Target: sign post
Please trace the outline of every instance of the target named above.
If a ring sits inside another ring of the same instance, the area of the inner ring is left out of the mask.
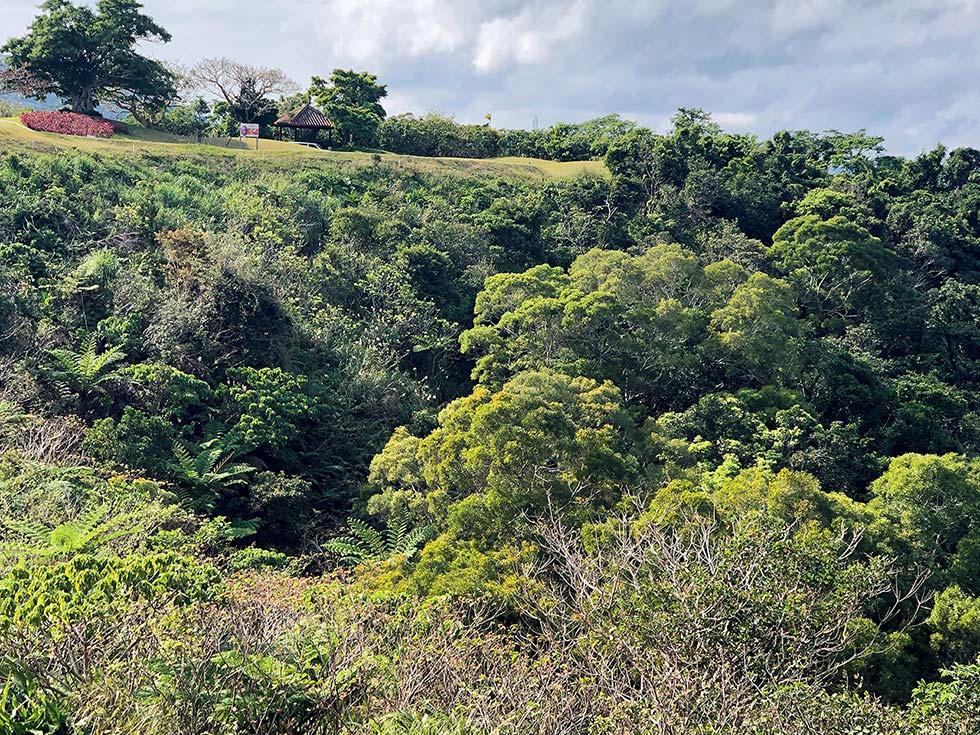
[[[258,150],[259,142],[259,125],[254,123],[240,123],[240,138],[255,138],[256,142],[255,146],[255,150]]]

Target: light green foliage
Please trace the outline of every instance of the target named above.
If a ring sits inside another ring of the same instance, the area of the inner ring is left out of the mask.
[[[872,296],[893,271],[895,264],[894,252],[862,226],[840,215],[824,218],[815,214],[808,214],[789,221],[774,234],[769,256],[773,263],[795,283],[808,306],[824,317],[837,318],[851,318]]]
[[[753,273],[746,282],[737,286],[726,304],[712,313],[709,327],[717,336],[718,342],[729,356],[735,372],[744,374],[753,383],[765,383],[782,375],[793,376],[798,370],[795,338],[799,331],[793,294],[790,285],[761,273]]]
[[[388,441],[384,452],[377,455],[372,461],[368,481],[382,487],[402,487],[411,489],[422,488],[424,484],[418,460],[419,438],[412,435],[406,427],[402,426],[394,431]]]
[[[866,221],[870,215],[866,208],[858,204],[853,195],[832,189],[826,188],[817,188],[809,191],[795,206],[796,215],[807,216],[812,215],[824,220],[837,216],[841,216],[853,221],[869,225]]]
[[[744,268],[725,260],[703,270],[693,254],[678,246],[656,246],[636,258],[620,252],[592,251],[577,258],[566,273],[541,265],[522,274],[496,276],[488,280],[476,303],[474,327],[461,335],[462,351],[478,355],[473,377],[485,384],[498,385],[508,374],[544,366],[574,375],[585,375],[614,381],[630,399],[659,406],[680,402],[683,396],[716,373],[729,373],[734,381],[749,385],[791,380],[798,370],[795,338],[799,331],[792,289],[785,282],[757,272],[746,279]]]
[[[111,506],[103,504],[88,507],[74,519],[52,528],[44,526],[39,523],[9,518],[0,518],[0,522],[5,528],[5,540],[0,543],[0,561],[24,558],[49,559],[69,558],[78,554],[112,553],[111,542],[126,536],[151,530],[152,520],[147,517],[147,509],[126,513],[114,512]]]
[[[978,543],[976,538],[980,524],[980,491],[975,464],[964,457],[951,454],[942,456],[907,454],[892,460],[887,470],[871,487],[872,497],[868,508],[890,524],[881,542],[894,552],[901,554],[910,562],[921,565],[937,576],[933,584],[958,583],[964,590],[974,591],[980,589],[980,578],[975,562]]]
[[[7,635],[12,629],[32,628],[56,639],[65,634],[65,626],[98,618],[112,618],[125,612],[126,606],[157,601],[188,601],[208,596],[216,577],[215,568],[169,553],[159,553],[124,557],[100,557],[84,554],[77,555],[68,560],[46,565],[16,566],[0,579],[0,631]]]
[[[946,735],[970,735],[980,727],[980,663],[962,663],[943,671],[943,681],[922,682],[915,690],[910,708],[910,724],[914,731],[928,734],[939,733]]]
[[[632,427],[618,391],[610,384],[543,371],[522,373],[495,392],[480,387],[470,396],[452,403],[439,415],[439,427],[420,442],[418,456],[432,505],[438,517],[443,519],[450,504],[474,493],[482,496],[480,531],[460,522],[460,534],[512,535],[514,519],[526,514],[539,515],[551,508],[583,513],[615,502],[623,485],[635,476],[638,464],[631,453]]]
[[[79,735],[269,735],[428,729],[494,733],[802,735],[806,733],[972,733],[980,558],[980,380],[979,151],[937,149],[911,160],[885,156],[866,134],[780,132],[767,139],[723,132],[704,111],[687,109],[662,136],[612,117],[535,132],[461,128],[444,119],[392,120],[382,128],[408,145],[493,146],[562,158],[605,154],[610,177],[537,181],[538,166],[502,179],[487,175],[521,163],[439,162],[451,176],[399,157],[305,151],[239,154],[142,143],[135,154],[60,150],[55,156],[12,142],[0,155],[0,534],[15,554],[4,562],[0,673],[21,676],[0,703],[27,702],[41,731],[50,723]],[[348,129],[340,140],[368,146],[384,90],[368,74],[340,73],[320,90]]]
[[[927,622],[932,632],[930,636],[930,646],[945,662],[968,661],[975,660],[980,653],[980,599],[966,595],[959,586],[954,585],[947,588],[937,595]]]
[[[447,715],[426,713],[421,715],[408,712],[399,712],[381,720],[371,720],[363,729],[364,735],[427,735],[470,735],[472,729],[464,722]]]
[[[92,290],[107,287],[118,274],[120,269],[120,263],[118,257],[109,249],[100,249],[92,252],[83,259],[75,274],[78,282],[78,288],[83,290],[88,289]]]
[[[408,513],[417,518],[423,518],[428,515],[428,504],[425,497],[425,483],[419,458],[420,438],[412,435],[406,427],[398,427],[392,434],[384,448],[371,462],[368,482],[375,492],[368,498],[367,510],[374,516],[386,516],[396,513]]]
[[[489,280],[477,301],[473,329],[461,336],[462,350],[479,356],[473,376],[485,384],[497,385],[506,375],[529,369],[552,368],[571,374],[614,380],[630,397],[639,396],[651,401],[664,400],[682,386],[698,379],[698,343],[703,340],[708,314],[703,309],[709,300],[702,290],[705,275],[693,255],[678,246],[659,246],[636,258],[620,252],[592,251],[577,258],[566,274],[540,266],[520,276],[501,275]]]
[[[33,677],[20,671],[12,670],[5,666],[0,666],[0,679],[4,682],[0,690],[0,731],[12,735],[62,735],[67,732],[67,719],[56,698],[51,693],[44,690]]]
[[[438,536],[424,546],[413,564],[388,577],[383,577],[374,584],[390,586],[396,591],[436,598],[443,596],[489,599],[500,605],[513,605],[515,599],[534,591],[534,585],[515,571],[530,564],[535,556],[531,545],[499,545],[489,550],[480,540],[462,539],[449,532]]]
[[[807,474],[784,469],[776,473],[763,467],[743,470],[730,479],[721,481],[712,495],[712,501],[719,512],[725,517],[733,519],[749,518],[757,515],[789,525],[796,524],[828,529],[842,522],[853,530],[857,530],[867,523],[868,515],[860,505],[843,494],[824,492],[815,478]]]
[[[555,330],[554,323],[561,324],[561,305],[558,297],[560,289],[567,283],[567,277],[559,269],[541,265],[521,274],[501,274],[490,277],[476,299],[474,327],[461,335],[462,352],[478,354],[473,377],[485,383],[500,384],[513,371],[538,367],[541,359],[549,357],[549,350],[557,351],[560,347],[552,342]]]
[[[288,566],[290,557],[284,553],[251,546],[234,552],[229,561],[229,568],[234,571],[270,569],[282,569]]]
[[[166,364],[156,363],[149,364],[141,363],[123,367],[119,371],[134,399],[140,403],[145,409],[172,421],[188,420],[195,409],[205,404],[211,398],[211,391],[206,382]]]

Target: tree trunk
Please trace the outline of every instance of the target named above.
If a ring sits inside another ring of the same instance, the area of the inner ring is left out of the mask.
[[[72,111],[79,114],[90,115],[95,114],[95,107],[93,97],[93,90],[89,87],[71,93],[71,103]]]

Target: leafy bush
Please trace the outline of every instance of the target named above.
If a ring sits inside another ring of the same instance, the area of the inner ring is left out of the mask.
[[[58,701],[51,693],[40,687],[34,678],[23,672],[0,666],[0,681],[4,682],[0,688],[0,731],[8,735],[67,735],[68,731],[67,719]]]
[[[30,111],[28,107],[16,104],[7,100],[0,99],[0,118],[5,117],[14,117],[24,113]]]
[[[234,552],[229,559],[229,568],[234,571],[258,570],[266,568],[275,569],[282,569],[288,565],[290,557],[283,553],[251,546]]]

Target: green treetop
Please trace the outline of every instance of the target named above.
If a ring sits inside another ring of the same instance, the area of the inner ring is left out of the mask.
[[[337,127],[343,140],[354,145],[371,145],[374,141],[377,130],[386,113],[379,101],[387,95],[386,85],[378,85],[376,75],[350,70],[335,69],[328,80],[313,76],[309,93],[326,115]]]
[[[164,106],[176,96],[174,75],[160,63],[137,53],[136,43],[143,40],[169,42],[170,34],[141,11],[142,5],[135,0],[99,0],[95,9],[63,0],[46,0],[25,36],[9,40],[0,50],[8,55],[12,70],[33,79],[31,94],[40,98],[51,92],[69,103],[75,113],[89,114],[94,112],[97,105],[106,102],[115,103],[126,109],[146,109]]]

